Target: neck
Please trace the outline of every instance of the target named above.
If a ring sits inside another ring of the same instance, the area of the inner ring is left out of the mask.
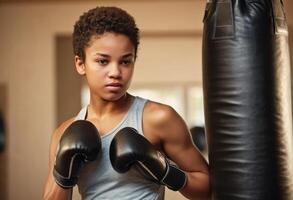
[[[134,99],[135,98],[127,93],[119,99],[115,101],[109,101],[102,99],[95,98],[91,96],[90,104],[89,105],[89,113],[95,117],[100,118],[104,116],[105,114],[118,113],[128,110]]]

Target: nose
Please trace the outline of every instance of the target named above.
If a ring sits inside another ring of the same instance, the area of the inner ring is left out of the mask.
[[[108,76],[111,78],[115,78],[116,79],[121,78],[121,70],[119,64],[113,63],[115,64],[110,65],[109,68]]]

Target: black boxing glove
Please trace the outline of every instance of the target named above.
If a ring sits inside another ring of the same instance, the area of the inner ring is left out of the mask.
[[[53,173],[56,183],[60,186],[64,188],[70,188],[74,186],[77,182],[80,170],[86,162],[96,160],[100,151],[101,147],[101,141],[100,136],[97,129],[91,122],[84,120],[79,120],[72,123],[64,132],[60,140],[56,156],[54,168]]]
[[[127,127],[120,130],[115,136],[111,142],[110,149],[110,157],[111,163],[113,167],[116,171],[120,173],[124,173],[128,171],[133,164],[138,165],[146,174],[154,179],[161,184],[166,185],[170,189],[176,191],[184,187],[186,183],[187,179],[185,172],[181,170],[177,167],[169,162],[169,161],[161,152],[157,151],[153,145],[145,138],[137,132],[134,128]]]

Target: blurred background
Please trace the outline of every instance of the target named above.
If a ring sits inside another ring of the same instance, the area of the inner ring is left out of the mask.
[[[48,151],[50,138],[53,131],[62,121],[75,115],[88,101],[88,91],[83,79],[78,76],[74,69],[71,36],[73,25],[80,15],[89,9],[98,6],[117,6],[125,9],[135,17],[137,23],[141,30],[141,44],[139,49],[134,78],[130,93],[172,105],[185,120],[197,139],[199,148],[206,157],[205,141],[203,140],[204,132],[201,56],[202,22],[206,0],[102,0],[98,1],[78,0],[0,0],[0,59],[1,63],[0,68],[0,200],[15,200],[22,199],[37,200],[41,198],[48,169]],[[288,24],[290,32],[293,25],[293,13],[287,12],[293,9],[293,1],[284,1]],[[184,199],[179,193],[175,193],[168,190],[166,194],[166,199],[177,200]],[[74,199],[80,199],[75,190]],[[292,36],[289,42],[293,43]]]

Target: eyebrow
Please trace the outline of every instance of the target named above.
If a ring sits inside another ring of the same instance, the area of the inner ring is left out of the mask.
[[[132,57],[133,55],[133,53],[130,53],[123,55],[122,58]]]
[[[110,57],[110,55],[102,53],[97,53],[94,55],[98,55],[103,57],[108,58]],[[133,53],[128,53],[124,55],[123,54],[122,58],[125,58],[133,56]]]
[[[109,55],[101,53],[95,53],[95,55],[97,55],[108,58],[111,57]]]

